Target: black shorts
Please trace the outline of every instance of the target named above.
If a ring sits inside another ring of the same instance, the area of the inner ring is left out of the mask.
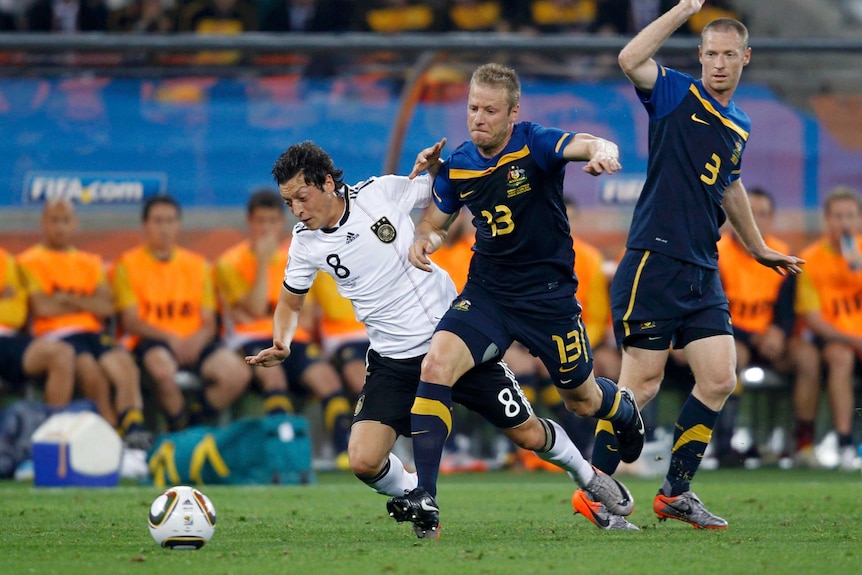
[[[593,371],[592,351],[581,315],[581,307],[574,296],[545,300],[528,300],[516,302],[505,302],[481,287],[468,281],[462,293],[453,302],[438,325],[436,330],[452,332],[466,343],[477,365],[491,359],[499,359],[515,339],[523,344],[532,355],[539,357],[546,367],[555,385],[562,389],[572,389],[581,385]]]
[[[638,250],[627,250],[616,271],[611,287],[611,300],[614,329],[617,344],[650,349],[667,349],[672,345],[679,350],[695,340],[716,335],[733,334],[728,301],[720,280],[718,271],[665,256],[654,252]]]
[[[420,378],[422,356],[402,360],[383,357],[373,350],[368,350],[368,374],[364,388],[357,401],[353,421],[377,421],[391,427],[399,434],[407,437],[411,435],[411,412]],[[496,427],[502,429],[514,428],[524,423],[532,413],[532,407],[524,396],[513,374],[503,362],[489,362],[475,367],[460,378],[453,388],[452,395],[454,401],[479,414]]]
[[[76,333],[61,338],[61,340],[70,344],[75,349],[75,355],[90,354],[97,360],[105,353],[109,351],[113,347],[105,342],[110,338],[99,333]]]
[[[23,334],[18,335],[0,336],[0,377],[8,383],[12,385],[20,385],[25,383],[30,379],[23,369],[23,357],[26,350],[33,340],[31,336]]]

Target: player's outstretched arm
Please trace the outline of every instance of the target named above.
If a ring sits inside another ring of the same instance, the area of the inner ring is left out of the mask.
[[[446,236],[446,231],[455,217],[440,210],[434,203],[427,207],[423,216],[414,233],[414,243],[409,247],[408,256],[410,263],[419,269],[428,272],[432,271],[431,262],[428,256],[439,248]]]
[[[304,297],[294,294],[283,288],[280,294],[273,318],[274,325],[273,330],[273,346],[265,349],[254,356],[246,356],[245,360],[249,365],[256,366],[271,367],[282,363],[290,354],[290,344],[297,328]]]
[[[722,205],[737,234],[751,254],[760,264],[772,268],[781,275],[801,273],[804,260],[795,256],[783,254],[767,246],[755,222],[748,199],[747,193],[740,178],[730,183],[724,193]]]
[[[680,0],[678,4],[666,12],[639,32],[622,50],[618,56],[618,62],[622,70],[635,86],[644,91],[651,91],[655,85],[658,72],[658,65],[652,58],[668,38],[693,15],[699,12],[705,0]]]
[[[440,160],[440,155],[446,143],[446,138],[443,138],[432,146],[424,149],[418,153],[412,170],[408,176],[409,179],[413,179],[424,171],[427,171],[433,180],[439,170]]]
[[[577,133],[563,151],[563,156],[569,161],[584,161],[588,162],[582,169],[592,175],[612,174],[622,168],[619,159],[619,150],[616,144],[608,140],[585,133]]]

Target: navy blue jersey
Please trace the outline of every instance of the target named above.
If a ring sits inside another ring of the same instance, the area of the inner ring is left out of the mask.
[[[723,190],[740,175],[742,155],[750,132],[750,119],[732,101],[725,108],[705,91],[701,81],[671,69],[660,67],[656,83],[651,93],[637,92],[649,115],[649,156],[646,182],[635,208],[627,242],[628,248],[655,251],[671,257],[712,269],[717,269],[719,229],[727,217],[722,206]]]
[[[573,271],[574,253],[564,204],[563,183],[566,161],[563,156],[563,150],[573,137],[573,133],[524,122],[516,124],[510,140],[504,149],[493,158],[483,158],[473,143],[468,141],[457,148],[441,167],[434,184],[434,200],[441,211],[452,214],[465,204],[473,215],[473,223],[476,228],[476,240],[469,272],[469,282],[476,282],[498,297],[509,299],[536,298],[547,299],[572,295],[578,285]]]

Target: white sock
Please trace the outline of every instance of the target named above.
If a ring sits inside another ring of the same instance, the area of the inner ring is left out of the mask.
[[[410,473],[405,469],[403,464],[397,456],[390,452],[389,457],[389,468],[383,476],[378,478],[373,482],[367,482],[369,486],[378,493],[391,496],[401,496],[412,490],[418,486],[418,479],[416,473]]]
[[[548,461],[567,471],[568,475],[581,487],[585,487],[595,476],[595,472],[591,464],[586,460],[561,426],[552,420],[543,417],[542,421],[553,429],[554,435],[554,441],[550,449],[546,452],[534,452],[542,459]]]

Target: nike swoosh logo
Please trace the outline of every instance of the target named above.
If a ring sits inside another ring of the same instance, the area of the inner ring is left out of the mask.
[[[476,191],[474,190],[469,190],[471,191],[459,193],[459,195],[460,199],[464,199],[468,197],[474,193]]]
[[[616,452],[619,450],[617,448],[609,444],[606,444],[607,451]]]
[[[577,368],[579,364],[576,364],[572,366],[567,368],[563,367],[560,367],[559,370],[560,373],[565,373],[570,372]]]
[[[696,113],[691,114],[691,120],[697,123],[706,124],[704,125],[709,125],[709,122],[708,122],[697,117]]]
[[[573,380],[571,379],[562,379],[561,378],[560,383],[565,385],[566,384],[570,383]]]
[[[419,430],[415,431],[412,431],[412,435],[416,435],[420,434],[427,433],[430,431],[428,430]]]
[[[655,341],[661,339],[661,336],[651,336],[647,338],[650,341]]]
[[[642,416],[638,416],[637,409],[635,407],[635,417],[637,425],[637,430],[638,434],[642,436],[645,435],[645,427]],[[630,389],[621,390],[621,395],[623,395],[628,399],[635,403],[636,403],[633,393]]]
[[[598,514],[593,511],[592,507],[590,507],[590,512],[594,519],[596,524],[600,525],[603,529],[609,527],[610,520],[602,517]]]
[[[424,500],[420,501],[420,506],[424,511],[437,512],[440,510],[438,508],[432,505],[430,505]]]

